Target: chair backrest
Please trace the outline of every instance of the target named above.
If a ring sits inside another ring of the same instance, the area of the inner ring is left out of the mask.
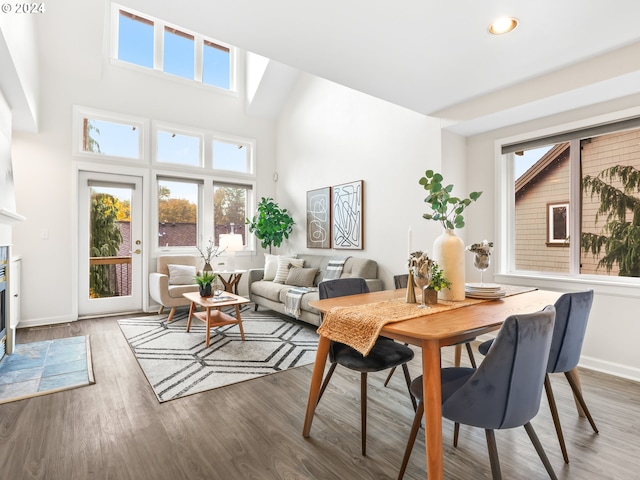
[[[408,274],[402,274],[400,275],[394,275],[394,281],[395,289],[406,288],[408,283]]]
[[[168,265],[170,264],[181,265],[196,266],[197,258],[193,255],[165,255],[157,257],[157,272],[168,276],[169,272]]]
[[[548,306],[543,310],[537,313],[510,316],[505,320],[485,358],[473,375],[458,389],[447,398],[444,390],[443,416],[457,422],[488,429],[512,428],[524,425],[532,419],[538,412],[551,342],[555,316],[555,306]]]
[[[555,303],[556,317],[553,336],[547,369],[548,373],[566,372],[576,367],[579,361],[589,316],[593,301],[594,293],[592,289],[588,291],[563,294]]]
[[[342,278],[329,280],[321,282],[318,286],[319,292],[319,299],[324,299],[366,293],[370,291],[364,278],[353,277],[351,278]]]

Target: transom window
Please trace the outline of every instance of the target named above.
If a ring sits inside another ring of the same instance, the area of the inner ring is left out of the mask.
[[[163,21],[126,9],[114,4],[112,16],[114,23],[113,57],[124,62],[160,71],[229,91],[235,91],[234,70],[235,49],[230,46],[179,27],[170,25]]]
[[[227,141],[218,139],[214,139],[212,143],[213,147],[213,168],[215,169],[245,173],[251,173],[251,167],[252,163],[251,159],[252,151],[251,145],[247,142],[237,141]]]
[[[114,157],[124,159],[133,159],[138,160],[142,158],[143,143],[145,126],[143,121],[107,119],[88,110],[84,111],[76,108],[74,113],[80,132],[74,129],[74,135],[77,139],[75,142],[74,151],[105,157]]]
[[[203,166],[201,147],[201,138],[200,136],[177,133],[175,131],[157,130],[157,153],[156,158],[159,163],[169,163],[192,166]]]

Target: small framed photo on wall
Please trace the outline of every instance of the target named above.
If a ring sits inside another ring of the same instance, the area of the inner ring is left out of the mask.
[[[363,181],[362,180],[333,186],[332,193],[332,231],[333,247],[336,249],[363,249]]]

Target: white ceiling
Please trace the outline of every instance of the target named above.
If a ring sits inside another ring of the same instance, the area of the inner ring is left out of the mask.
[[[122,0],[128,6],[296,68],[422,113],[443,117],[457,133],[469,135],[540,115],[543,103],[560,111],[640,91],[640,0],[326,0],[313,2],[306,0],[191,0],[185,3],[166,0]],[[520,19],[520,26],[508,36],[490,36],[486,29],[493,19],[507,15]]]

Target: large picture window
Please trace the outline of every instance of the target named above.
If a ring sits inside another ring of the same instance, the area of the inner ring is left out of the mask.
[[[219,182],[214,182],[214,204],[213,220],[215,231],[215,244],[219,246],[219,236],[222,234],[231,234],[242,235],[243,245],[247,244],[245,224],[245,220],[249,211],[247,203],[250,197],[251,186],[234,184]]]
[[[640,119],[631,119],[615,124],[604,125],[556,136],[547,140],[562,140],[546,145],[543,139],[503,147],[503,152],[513,165],[513,212],[513,244],[509,249],[509,262],[513,272],[555,272],[565,275],[586,275],[632,277],[640,277],[640,213],[640,151]]]
[[[181,246],[187,246],[196,247],[198,239],[198,212],[199,182],[159,177],[157,182],[158,200],[157,208],[158,212],[158,246],[162,248]]]

